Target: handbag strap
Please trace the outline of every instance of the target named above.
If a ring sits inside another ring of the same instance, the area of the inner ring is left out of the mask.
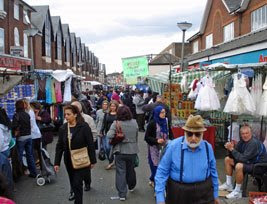
[[[69,123],[67,123],[67,127],[68,131],[67,129],[68,133],[67,132],[68,136],[66,137],[68,137],[69,149],[70,151],[71,149],[71,143],[70,130]]]
[[[117,119],[116,122],[116,132],[121,133],[122,133],[122,129],[119,121]]]

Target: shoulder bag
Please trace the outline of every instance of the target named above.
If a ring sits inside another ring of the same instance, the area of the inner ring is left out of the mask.
[[[68,135],[69,147],[70,153],[72,164],[74,169],[81,169],[87,167],[89,167],[91,163],[90,164],[90,159],[88,154],[88,150],[87,147],[84,147],[79,149],[71,150],[71,140],[70,131],[69,122],[68,125]]]
[[[122,129],[119,121],[116,120],[116,129],[115,136],[110,140],[110,144],[114,146],[115,145],[116,145],[124,140],[125,137],[122,131]]]

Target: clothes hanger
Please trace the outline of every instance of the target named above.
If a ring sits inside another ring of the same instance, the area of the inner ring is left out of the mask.
[[[238,78],[239,80],[242,76],[241,69],[238,69],[237,79]]]

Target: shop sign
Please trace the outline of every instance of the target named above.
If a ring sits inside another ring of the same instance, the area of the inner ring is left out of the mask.
[[[29,66],[31,65],[31,61],[29,60],[21,59],[13,57],[4,57],[0,56],[0,67],[4,67],[14,70],[19,70],[23,67],[21,66]]]
[[[267,62],[267,56],[260,55],[259,62]]]
[[[139,57],[125,58],[122,59],[123,71],[124,78],[130,78],[135,77],[146,76],[149,74],[148,69],[148,63],[147,56],[143,56]]]
[[[11,46],[10,49],[10,54],[13,56],[18,56],[23,57],[24,55],[24,50],[22,46]]]
[[[245,64],[252,63],[267,62],[267,49],[263,50],[262,50],[251,52],[241,54],[227,57],[213,60],[204,62],[201,62],[201,67],[205,64],[226,63],[224,64]]]

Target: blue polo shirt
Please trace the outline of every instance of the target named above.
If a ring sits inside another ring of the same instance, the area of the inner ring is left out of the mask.
[[[218,198],[218,175],[216,167],[216,162],[213,151],[212,147],[208,142],[209,162],[207,160],[207,156],[205,144],[206,141],[201,141],[200,146],[196,148],[194,152],[188,146],[184,140],[182,147],[184,151],[184,164],[182,176],[183,183],[192,183],[204,181],[211,175],[214,191],[214,199]],[[159,164],[155,178],[156,185],[155,186],[156,195],[157,203],[165,201],[165,190],[166,182],[169,177],[175,181],[180,181],[180,172],[181,154],[181,150],[182,136],[170,142],[167,147],[164,155]]]

